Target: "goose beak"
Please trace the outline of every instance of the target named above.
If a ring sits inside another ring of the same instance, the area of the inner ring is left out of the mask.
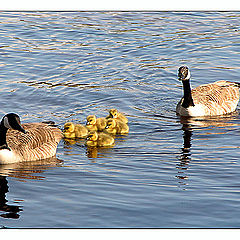
[[[182,81],[184,78],[183,74],[179,72],[178,76],[178,80]]]
[[[26,133],[28,132],[21,126],[20,121],[19,123],[15,125],[13,129],[17,130],[25,134]]]
[[[14,128],[14,129],[19,131],[25,134],[28,132],[26,130],[22,128],[23,127],[19,125],[19,126]]]
[[[21,125],[18,130],[24,133],[25,135],[27,133],[25,129],[21,128],[23,127]]]

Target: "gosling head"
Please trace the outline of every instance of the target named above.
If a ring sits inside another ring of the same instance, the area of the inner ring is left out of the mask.
[[[187,80],[191,79],[190,78],[190,72],[187,66],[181,66],[178,71],[178,79],[182,81]]]
[[[117,118],[118,114],[118,113],[117,109],[111,109],[110,108],[109,113],[112,118]]]
[[[21,125],[20,118],[17,114],[13,113],[8,113],[10,114],[6,114],[3,118],[1,122],[1,126],[2,126],[8,129],[12,129],[17,130],[21,132],[26,133],[26,132]]]
[[[90,132],[88,135],[87,139],[85,140],[92,141],[96,141],[98,139],[98,135],[96,131],[92,131],[94,132]]]
[[[106,130],[107,129],[111,129],[116,127],[116,120],[114,119],[109,119],[107,122]]]
[[[64,124],[64,132],[70,132],[70,133],[74,132],[75,128],[74,124],[72,122],[68,122]]]
[[[94,115],[89,115],[87,118],[87,125],[92,125],[96,123],[96,116]]]

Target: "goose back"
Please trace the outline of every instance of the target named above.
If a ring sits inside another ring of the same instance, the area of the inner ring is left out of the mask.
[[[238,84],[223,80],[216,82],[199,86],[191,90],[193,100],[195,107],[189,107],[189,112],[183,115],[200,116],[198,115],[206,116],[221,115],[229,113],[235,111],[239,100],[239,88]],[[182,98],[177,107],[177,112],[182,111],[180,106],[183,100]],[[195,114],[193,110],[194,108],[198,110]]]
[[[20,132],[16,130],[10,129],[8,130],[6,138],[7,139],[7,143],[9,147],[14,153],[20,161],[31,161],[48,158],[54,156],[56,153],[56,149],[58,144],[62,137],[62,131],[56,127],[49,126],[48,124],[42,123],[26,123],[22,124],[23,128],[28,132],[25,134]]]

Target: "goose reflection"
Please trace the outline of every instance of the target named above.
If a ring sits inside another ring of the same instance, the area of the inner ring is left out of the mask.
[[[0,176],[0,212],[5,212],[1,214],[0,215],[1,217],[6,218],[10,218],[17,219],[21,216],[18,214],[21,210],[22,212],[21,206],[7,204],[8,200],[6,199],[6,195],[8,191],[9,187],[8,186],[8,182],[5,176]]]
[[[202,132],[198,135],[203,134],[207,135],[212,133],[217,134],[225,134],[227,130],[230,130],[239,125],[239,116],[237,112],[233,112],[233,113],[222,116],[206,117],[197,118],[187,117],[180,117],[180,123],[182,124],[183,138],[183,146],[181,149],[181,153],[178,158],[179,161],[176,166],[178,170],[176,177],[179,181],[180,185],[185,187],[187,185],[187,181],[188,177],[187,172],[192,156],[191,152],[193,133],[196,130],[202,130]],[[216,128],[222,129],[220,131],[211,131]]]
[[[18,205],[12,205],[8,204],[7,195],[7,194],[10,190],[10,187],[8,185],[7,177],[10,177],[18,179],[22,181],[26,181],[28,179],[42,180],[44,177],[40,175],[46,170],[52,167],[60,167],[63,161],[56,158],[57,157],[53,157],[48,159],[30,162],[16,163],[14,164],[0,165],[0,217],[4,218],[8,218],[17,219],[20,217],[20,212],[23,211],[22,206]],[[21,201],[25,201],[23,200],[18,200]],[[39,175],[34,175],[37,174]]]
[[[187,172],[188,166],[191,160],[191,143],[192,135],[193,135],[191,126],[187,123],[183,123],[182,125],[183,135],[183,146],[181,149],[181,153],[178,159],[179,159],[179,163],[175,166],[178,170],[176,177],[179,179],[179,184],[184,186],[186,185],[186,181],[184,180],[188,179],[187,174]]]

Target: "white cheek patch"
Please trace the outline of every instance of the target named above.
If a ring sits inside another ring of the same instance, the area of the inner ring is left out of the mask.
[[[190,71],[188,71],[188,74],[186,78],[184,79],[188,79],[186,80],[190,79]]]
[[[8,117],[5,116],[4,119],[4,126],[9,129],[10,127],[11,129],[10,123],[9,125]]]

